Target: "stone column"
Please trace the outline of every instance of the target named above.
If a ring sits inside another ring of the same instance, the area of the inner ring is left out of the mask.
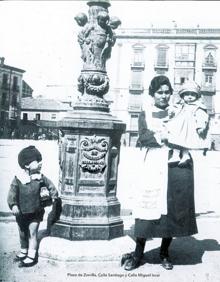
[[[77,38],[82,51],[83,67],[78,82],[78,89],[81,94],[73,106],[73,110],[58,124],[63,136],[60,140],[60,154],[59,158],[60,168],[60,187],[62,203],[62,212],[59,220],[52,228],[51,235],[73,240],[106,240],[122,236],[123,234],[123,222],[120,216],[120,204],[116,196],[117,188],[117,176],[120,151],[120,142],[121,136],[125,129],[125,124],[110,114],[108,102],[102,97],[109,91],[109,79],[106,72],[106,60],[110,58],[112,48],[115,43],[115,34],[113,30],[117,28],[121,22],[118,18],[114,17],[110,18],[108,13],[109,1],[105,0],[88,1],[89,11],[89,16],[83,13],[78,14],[75,18],[78,24],[82,27]]]

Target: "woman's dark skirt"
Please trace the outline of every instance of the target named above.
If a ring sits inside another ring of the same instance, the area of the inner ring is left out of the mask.
[[[167,201],[167,205],[168,211],[167,215],[162,215],[160,219],[156,220],[149,220],[135,219],[135,231],[134,233],[135,237],[146,238],[155,238],[176,237],[192,235],[198,233],[195,215],[194,194],[194,184],[193,165],[189,164],[187,167],[181,168],[176,165],[168,168],[168,182]]]

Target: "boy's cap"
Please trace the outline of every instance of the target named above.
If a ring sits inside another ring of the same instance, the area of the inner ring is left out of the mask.
[[[182,98],[184,94],[184,93],[189,92],[191,92],[196,93],[198,98],[202,97],[201,96],[200,90],[200,86],[194,81],[187,81],[187,82],[183,84],[179,92],[180,97]]]
[[[21,168],[24,169],[26,165],[30,164],[31,162],[36,160],[37,161],[39,162],[42,161],[42,157],[41,153],[37,150],[35,146],[29,146],[23,149],[22,149],[18,155],[18,162]]]

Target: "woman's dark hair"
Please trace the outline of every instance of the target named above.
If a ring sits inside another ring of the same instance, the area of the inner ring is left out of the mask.
[[[160,76],[155,76],[151,81],[149,88],[149,95],[151,95],[153,97],[155,93],[162,85],[167,85],[169,88],[171,94],[173,94],[173,89],[169,80],[168,77],[167,77],[163,75],[158,75]]]

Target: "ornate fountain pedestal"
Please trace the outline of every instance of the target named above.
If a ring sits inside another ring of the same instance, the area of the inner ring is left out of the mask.
[[[62,211],[60,219],[52,228],[51,235],[73,240],[106,240],[118,237],[123,236],[123,223],[120,217],[120,204],[116,196],[117,186],[117,173],[120,149],[120,141],[121,135],[125,128],[125,124],[114,118],[109,114],[90,111],[73,111],[70,116],[60,122],[60,127],[65,134],[60,145],[60,185],[62,204]]]
[[[84,13],[79,13],[75,18],[78,24],[82,28],[78,35],[78,41],[82,50],[83,68],[80,76],[78,80],[78,89],[81,95],[73,106],[73,110],[57,125],[62,130],[63,136],[60,142],[60,190],[62,202],[62,212],[59,221],[52,227],[51,235],[73,240],[105,240],[123,236],[123,223],[120,217],[120,204],[116,196],[117,186],[117,177],[120,149],[120,142],[121,136],[125,129],[125,124],[120,121],[109,113],[109,109],[108,102],[102,97],[109,91],[109,79],[106,72],[106,60],[110,58],[112,49],[116,39],[114,31],[121,23],[119,19],[115,17],[110,18],[108,12],[108,8],[110,4],[108,0],[88,0],[89,12],[89,17]]]

